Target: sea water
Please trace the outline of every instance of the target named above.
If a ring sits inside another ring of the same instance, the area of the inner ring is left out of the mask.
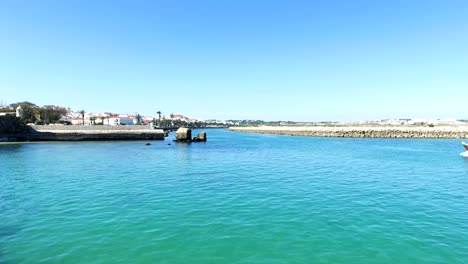
[[[282,263],[468,263],[468,160],[458,155],[462,149],[458,140],[408,139],[355,139],[278,136],[239,133],[222,130],[208,130],[208,143],[176,144],[169,137],[164,141],[152,141],[148,147],[145,141],[123,142],[37,143],[0,145],[0,263]]]

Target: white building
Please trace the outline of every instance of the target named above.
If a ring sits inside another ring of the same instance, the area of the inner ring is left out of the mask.
[[[111,125],[132,125],[134,124],[133,120],[134,119],[127,115],[121,115],[117,116],[110,116],[108,119],[108,124]]]
[[[24,110],[22,108],[20,104],[16,109],[16,117],[18,118],[22,118],[24,114]]]
[[[145,125],[149,125],[155,118],[154,118],[150,116],[146,116],[142,117],[141,123]]]
[[[71,119],[71,124],[74,125],[90,125],[90,121],[89,117],[86,117],[85,115],[84,122],[83,124],[83,118],[81,117],[76,117]]]

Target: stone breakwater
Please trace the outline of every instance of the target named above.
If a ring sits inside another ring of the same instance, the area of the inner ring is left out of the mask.
[[[270,134],[280,135],[303,136],[326,137],[337,137],[360,138],[446,138],[459,139],[468,138],[468,126],[457,126],[451,127],[447,126],[441,127],[408,127],[404,126],[392,127],[362,127],[358,126],[314,127],[287,127],[279,126],[275,127],[271,126],[264,126],[260,127],[229,127],[230,131],[251,133]]]

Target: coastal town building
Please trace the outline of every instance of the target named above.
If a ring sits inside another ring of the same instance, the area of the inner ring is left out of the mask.
[[[171,120],[178,120],[188,122],[190,122],[190,118],[187,117],[180,114],[171,114],[170,116]]]
[[[24,114],[24,110],[22,108],[20,104],[16,109],[16,117],[18,118],[22,118]]]
[[[228,121],[224,120],[209,119],[204,121],[208,123],[219,124],[229,124],[227,123],[235,124],[235,123],[239,124],[239,122]]]
[[[142,124],[146,125],[150,125],[148,124],[152,123],[154,118],[150,116],[146,116],[142,117],[142,121],[141,119]]]
[[[74,125],[90,125],[90,119],[85,117],[83,122],[83,118],[81,117],[76,117],[71,119],[71,124]]]
[[[424,126],[447,125],[462,125],[465,123],[460,120],[452,119],[439,119],[421,118],[409,119],[405,118],[403,119],[393,119],[371,120],[360,121],[350,122],[351,121],[343,122],[339,122],[334,125],[362,125],[383,126]],[[333,123],[325,123],[328,125]]]
[[[92,116],[93,120],[93,124],[98,125],[110,125],[109,116],[110,115],[104,115],[100,114],[98,115],[94,115]]]
[[[109,117],[109,125],[134,125],[134,118],[131,117],[127,115],[121,115],[117,116],[113,116]]]

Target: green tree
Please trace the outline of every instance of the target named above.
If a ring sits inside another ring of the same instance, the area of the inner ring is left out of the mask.
[[[44,122],[48,124],[49,123],[53,123],[58,122],[61,118],[67,114],[67,109],[59,106],[47,105],[42,107],[27,101],[19,102],[11,104],[8,106],[3,108],[4,111],[11,112],[15,110],[19,105],[23,110],[23,115],[20,121],[27,123],[40,123]]]
[[[163,128],[167,128],[171,126],[172,125],[172,121],[164,118],[159,120],[158,121],[159,126]]]
[[[51,105],[47,105],[40,108],[41,115],[45,118],[42,119],[47,123],[54,123],[58,121],[69,112],[65,108],[57,106]]]
[[[188,125],[186,121],[175,119],[177,120],[173,120],[173,123],[175,127],[183,127]]]

